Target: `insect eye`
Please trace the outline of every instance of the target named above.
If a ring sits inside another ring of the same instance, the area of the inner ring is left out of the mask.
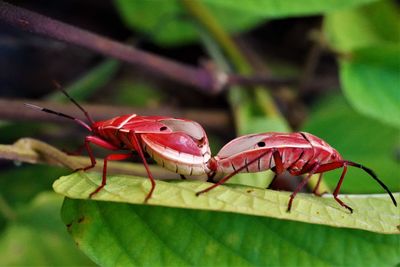
[[[168,129],[167,128],[166,126],[162,126],[161,128],[160,126],[160,131],[164,131]]]
[[[261,141],[262,142],[258,142],[257,145],[259,147],[265,147],[266,143],[265,145],[265,142]]]

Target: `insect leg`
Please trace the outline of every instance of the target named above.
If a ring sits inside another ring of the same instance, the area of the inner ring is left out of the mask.
[[[76,150],[72,151],[64,149],[61,150],[68,155],[77,156],[77,155],[81,155],[83,150],[85,149],[85,144],[83,144],[79,146]]]
[[[98,137],[94,136],[86,136],[85,139],[84,145],[87,151],[91,161],[91,165],[90,165],[86,167],[77,169],[78,170],[83,170],[85,171],[92,168],[96,165],[96,161],[91,148],[89,144],[92,143],[104,148],[111,150],[118,150],[119,148]]]
[[[321,180],[322,180],[323,173],[322,171],[319,175],[319,177],[317,183],[314,188],[313,190],[313,194],[317,195],[318,196],[322,196],[322,195],[327,192],[323,192],[321,194],[318,190]]]
[[[344,178],[347,171],[347,165],[345,162],[343,165],[343,170],[341,176],[337,185],[333,193],[334,198],[339,204],[347,209],[352,213],[353,213],[353,209],[351,208],[343,202],[337,197],[341,186]]]
[[[276,150],[273,152],[273,156],[275,164],[275,171],[278,176],[284,172],[284,168],[281,155],[280,155],[278,150]]]
[[[129,134],[131,142],[137,151],[142,160],[151,183],[151,188],[149,192],[145,198],[144,202],[146,203],[151,197],[156,185],[155,181],[152,175],[144,155],[141,145],[135,132],[133,131],[132,130]]]
[[[271,188],[270,187],[276,180],[278,176],[284,172],[284,168],[282,160],[282,158],[279,153],[278,150],[274,150],[272,154],[275,164],[275,174],[272,180],[267,188]]]
[[[318,162],[312,167],[312,168],[310,172],[308,174],[301,182],[296,188],[290,196],[289,202],[287,208],[287,212],[290,212],[293,200],[299,191],[307,184],[311,177],[317,170],[320,166]]]
[[[230,179],[232,177],[250,165],[257,161],[264,156],[270,152],[270,151],[267,150],[259,156],[253,159],[234,171],[225,177],[223,178],[213,185],[205,189],[198,192],[196,192],[196,196],[200,196],[199,195],[207,192],[224,183]]]
[[[131,153],[123,154],[111,154],[105,157],[104,159],[103,172],[102,177],[102,181],[100,186],[96,188],[96,190],[91,193],[90,192],[89,198],[92,198],[94,194],[98,193],[106,184],[107,168],[107,162],[111,160],[111,161],[115,161],[127,159],[127,158],[131,157]]]
[[[317,171],[321,173],[343,167],[343,170],[338,183],[333,193],[334,198],[339,204],[347,209],[352,213],[353,213],[353,209],[347,205],[338,198],[339,191],[347,171],[347,166],[348,162],[344,161],[337,161],[339,162],[334,162],[321,165],[319,167]]]

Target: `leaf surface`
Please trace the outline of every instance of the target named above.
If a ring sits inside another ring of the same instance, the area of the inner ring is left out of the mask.
[[[395,266],[400,260],[398,249],[400,235],[384,235],[352,229],[336,228],[268,218],[229,213],[171,208],[145,205],[132,205],[120,203],[66,199],[62,211],[62,217],[71,234],[80,248],[93,260],[101,266],[364,266]]]
[[[158,181],[154,194],[147,204],[192,209],[197,209],[230,212],[292,220],[328,225],[338,227],[349,227],[384,233],[399,233],[397,226],[400,220],[399,208],[394,207],[387,195],[373,195],[341,196],[342,200],[354,209],[354,213],[350,214],[336,202],[331,196],[323,197],[318,197],[308,194],[298,194],[295,199],[290,213],[286,212],[290,192],[283,192],[239,186],[220,186],[198,197],[194,194],[212,184],[196,181],[182,181],[170,182]],[[149,180],[140,177],[120,176],[109,176],[107,186],[92,198],[96,200],[111,201],[138,204],[142,204],[150,186]],[[87,199],[89,194],[95,190],[102,177],[96,173],[75,173],[61,178],[52,185],[55,191],[70,198]],[[396,198],[400,197],[397,193]]]

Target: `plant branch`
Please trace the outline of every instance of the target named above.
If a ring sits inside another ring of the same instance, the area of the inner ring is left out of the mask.
[[[35,164],[39,163],[43,163],[51,165],[62,166],[75,170],[79,168],[85,167],[90,165],[90,161],[89,158],[81,156],[71,156],[44,142],[30,138],[21,138],[12,145],[0,145],[0,159],[12,160],[14,161],[31,163]],[[107,165],[107,173],[120,173],[133,175],[147,177],[145,169],[141,163],[109,162]],[[180,176],[156,165],[151,165],[150,168],[153,175],[158,179],[180,179]],[[99,159],[96,159],[97,163],[93,170],[96,171],[101,172],[103,168],[103,160]]]
[[[180,63],[149,53],[85,30],[70,25],[4,2],[0,0],[0,20],[20,29],[38,34],[72,44],[97,52],[106,56],[115,58],[151,72],[157,75],[169,78],[186,85],[192,86],[203,92],[210,94],[217,93],[233,83],[240,83],[241,79],[229,79],[229,74],[223,72],[219,70],[210,70],[206,68],[198,68]],[[270,77],[267,76],[263,79],[254,79],[255,83],[260,82],[269,84]],[[272,79],[272,85],[276,84],[276,79]],[[252,81],[251,77],[247,77],[247,82]],[[280,82],[286,82],[283,78]],[[232,82],[227,83],[228,79]]]
[[[182,5],[195,21],[199,23],[215,40],[224,52],[227,58],[238,72],[242,75],[247,75],[253,72],[252,66],[249,63],[236,44],[226,32],[218,21],[201,1],[195,0],[181,0]],[[246,119],[241,115],[245,113],[242,101],[247,98],[246,93],[240,88],[235,88],[238,90],[230,90],[230,102],[233,107],[233,113],[235,114],[236,126],[243,129],[246,128]],[[264,107],[265,115],[269,117],[276,117],[284,120],[278,108],[271,97],[268,93],[259,93],[263,88],[255,88],[256,94],[263,94],[263,102],[260,106]],[[258,98],[255,99],[257,102]]]
[[[100,105],[95,105],[85,104],[85,107],[96,121],[101,120],[109,119],[115,116],[119,116],[123,114],[157,115],[170,116],[180,118],[187,118],[198,122],[207,128],[220,129],[228,129],[230,126],[230,119],[227,113],[219,110],[179,110],[167,107],[149,110],[142,108],[134,108],[125,106],[119,107]],[[65,119],[60,117],[47,114],[43,112],[33,111],[28,108],[24,107],[24,103],[28,103],[62,112],[70,115],[74,117],[82,117],[81,111],[71,104],[64,104],[47,101],[15,100],[3,99],[0,98],[0,119],[14,121],[44,121],[65,123]]]

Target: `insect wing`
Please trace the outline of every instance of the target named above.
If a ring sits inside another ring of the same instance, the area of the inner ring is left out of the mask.
[[[187,134],[195,139],[200,140],[198,141],[203,140],[207,141],[207,138],[204,130],[201,126],[201,125],[196,122],[187,120],[178,119],[174,119],[168,118],[170,119],[161,119],[160,121],[166,125],[174,132],[183,132]]]

